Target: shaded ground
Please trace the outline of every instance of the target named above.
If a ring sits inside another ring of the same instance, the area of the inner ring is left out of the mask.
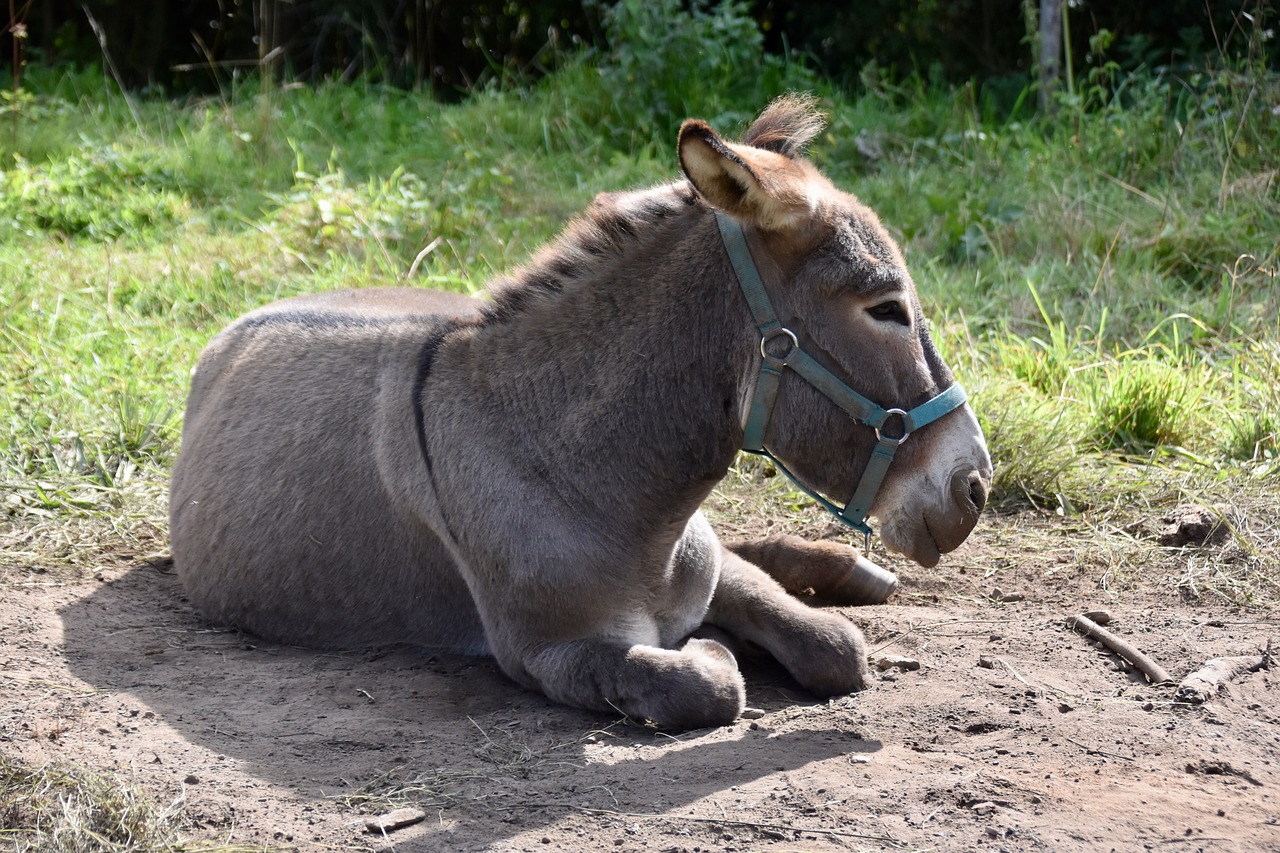
[[[871,692],[818,704],[767,660],[748,661],[749,703],[765,712],[760,719],[675,736],[559,706],[513,685],[488,661],[397,649],[335,655],[277,646],[208,627],[190,607],[162,558],[145,562],[146,541],[90,563],[8,547],[0,567],[0,751],[32,766],[65,761],[109,771],[173,810],[185,836],[224,844],[308,849],[693,851],[903,849],[1255,851],[1280,848],[1280,673],[1267,669],[1243,675],[1205,706],[1185,706],[1064,627],[1064,616],[1100,606],[1112,611],[1112,628],[1180,678],[1215,657],[1258,653],[1280,635],[1273,608],[1230,606],[1222,595],[1191,600],[1188,591],[1247,582],[1251,556],[1242,543],[1159,549],[1160,514],[1106,536],[1058,518],[1025,514],[987,517],[966,546],[929,572],[886,560],[902,576],[903,588],[889,605],[842,611],[864,628],[874,654],[901,653],[922,663],[918,671],[888,670]],[[406,803],[423,808],[428,819],[383,838],[364,832],[365,818]],[[1153,572],[1136,582],[1135,565],[1146,559]],[[1136,545],[1116,556],[1115,536]],[[987,596],[996,585],[1007,599],[998,603]],[[14,523],[6,542],[22,539]]]

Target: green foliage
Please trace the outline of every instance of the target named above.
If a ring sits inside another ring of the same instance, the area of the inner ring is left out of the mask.
[[[1105,449],[1115,449],[1138,453],[1157,447],[1185,447],[1195,439],[1192,428],[1197,405],[1200,401],[1198,377],[1190,376],[1178,366],[1143,353],[1139,358],[1108,363],[1096,375],[1092,385],[1096,440]]]
[[[12,167],[0,172],[0,227],[27,232],[35,230],[53,232],[64,236],[103,240],[150,233],[178,221],[183,199],[168,187],[165,175],[140,158],[126,156],[110,148],[100,147],[39,167],[16,155]]]
[[[971,390],[971,402],[997,465],[991,491],[997,503],[1024,502],[1040,506],[1084,508],[1093,500],[1083,476],[1090,462],[1079,440],[1079,415],[1066,399],[1038,394],[1019,381],[997,376],[983,380]]]
[[[367,245],[376,245],[386,250],[389,243],[425,242],[422,238],[429,232],[431,199],[424,182],[414,174],[398,170],[383,180],[373,179],[362,185],[352,186],[343,171],[331,165],[327,174],[316,176],[300,169],[289,192],[269,197],[277,207],[272,217],[278,232],[286,242],[326,253],[358,253]]]
[[[615,140],[670,138],[684,117],[698,116],[728,127],[749,119],[754,106],[787,89],[810,88],[814,79],[788,58],[764,53],[762,33],[743,0],[619,0],[600,6],[609,49],[595,61],[600,87],[596,109],[602,111],[606,126],[615,130]]]
[[[31,70],[29,91],[9,101],[20,118],[0,144],[0,480],[22,483],[27,506],[71,513],[137,478],[162,478],[174,452],[189,370],[206,340],[234,316],[278,297],[340,287],[409,284],[471,291],[524,259],[600,191],[672,179],[675,126],[687,114],[710,119],[729,134],[791,81],[814,82],[793,64],[756,65],[760,36],[739,4],[682,6],[665,3],[616,7],[610,49],[582,57],[533,89],[488,89],[453,107],[374,85],[231,89],[223,100],[182,103],[104,95],[100,75]],[[1276,482],[1280,401],[1279,179],[1280,79],[1252,66],[1206,67],[1179,80],[1157,73],[1104,80],[1109,97],[1050,117],[1011,120],[983,105],[973,90],[876,81],[857,97],[826,91],[832,129],[813,144],[813,158],[839,185],[856,191],[900,238],[946,357],[970,391],[997,464],[996,499],[1075,512],[1137,491],[1145,465],[1180,465],[1188,483]]]
[[[1242,341],[1232,351],[1230,361],[1220,368],[1224,375],[1223,384],[1228,389],[1233,405],[1211,414],[1211,418],[1222,431],[1222,443],[1230,457],[1251,465],[1256,476],[1263,476],[1280,470],[1280,318],[1277,318],[1272,334],[1268,338]]]

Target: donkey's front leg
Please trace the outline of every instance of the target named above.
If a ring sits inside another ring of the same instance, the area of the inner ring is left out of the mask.
[[[781,585],[758,567],[746,561],[726,548],[718,583],[705,622],[767,649],[807,690],[822,696],[844,694],[864,689],[870,681],[864,638],[858,628],[842,615],[809,607],[787,594]]]
[[[828,602],[849,605],[880,604],[898,587],[892,574],[863,560],[859,551],[850,546],[830,541],[812,542],[794,535],[775,535],[763,539],[741,540],[726,543],[727,548],[754,565],[758,566],[794,595],[810,591]]]
[[[608,712],[616,711],[638,720],[649,720],[665,728],[688,729],[729,724],[739,716],[745,705],[745,686],[733,655],[720,643],[706,639],[689,639],[677,650],[600,638],[545,644],[526,654],[522,667],[536,687],[555,700],[572,705]]]

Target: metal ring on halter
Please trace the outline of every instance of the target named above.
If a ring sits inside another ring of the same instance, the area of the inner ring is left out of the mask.
[[[897,438],[885,437],[882,433],[881,428],[884,422],[882,421],[880,426],[874,427],[877,441],[886,442],[895,442],[894,447],[899,446],[907,440],[912,433],[907,421],[908,413],[902,409],[893,408],[886,410],[886,422],[889,416],[897,415],[902,418],[903,422],[904,434]]]
[[[800,347],[795,333],[785,327],[780,326],[763,333],[760,343],[760,351],[763,358],[768,362],[775,364],[784,365],[788,356]],[[790,341],[790,347],[780,356],[771,356],[766,350],[767,342],[779,336],[786,336]]]

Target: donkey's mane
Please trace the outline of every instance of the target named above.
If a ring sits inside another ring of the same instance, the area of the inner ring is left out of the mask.
[[[571,222],[555,241],[540,251],[531,262],[509,278],[495,282],[489,290],[493,301],[484,310],[488,322],[502,322],[526,311],[533,305],[561,294],[574,282],[587,280],[619,256],[644,234],[697,201],[697,194],[685,180],[659,188],[599,196],[580,217]],[[825,120],[811,94],[788,94],[775,99],[745,133],[742,143],[796,159],[801,155],[806,144],[825,128]]]
[[[651,189],[600,196],[551,243],[538,252],[528,264],[515,272],[512,277],[497,281],[490,287],[491,303],[484,307],[485,318],[491,322],[502,322],[526,311],[533,305],[563,293],[574,283],[591,279],[595,273],[618,258],[647,231],[670,219],[696,201],[696,194],[686,181]]]

